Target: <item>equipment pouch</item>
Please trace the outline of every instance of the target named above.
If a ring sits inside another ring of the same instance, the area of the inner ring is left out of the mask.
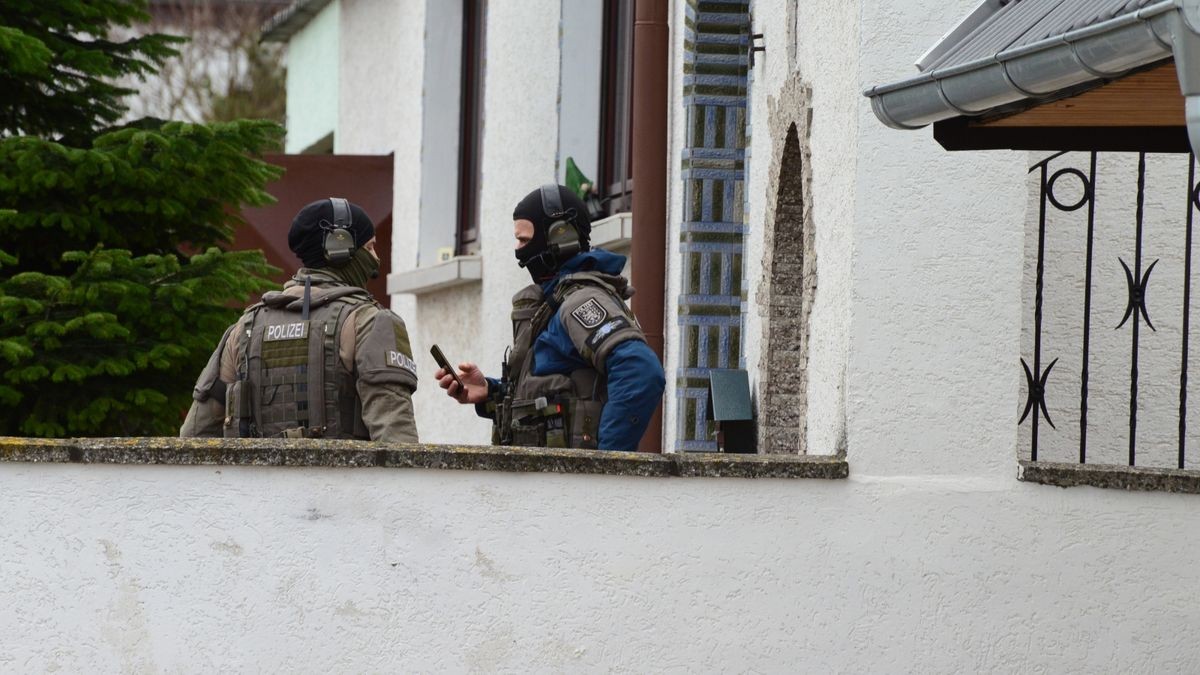
[[[235,438],[248,436],[248,433],[244,433],[249,423],[249,402],[245,397],[246,381],[239,380],[228,386],[226,393],[225,408],[225,415],[223,427],[223,436],[227,438]]]
[[[510,409],[511,421],[509,427],[511,431],[511,445],[530,447],[545,447],[545,423],[541,415],[541,411],[533,400],[516,400],[511,403]],[[540,399],[543,404],[545,399]]]
[[[598,431],[604,403],[598,401],[575,399],[570,404],[568,410],[568,420],[570,427],[570,447],[584,449],[598,449]]]

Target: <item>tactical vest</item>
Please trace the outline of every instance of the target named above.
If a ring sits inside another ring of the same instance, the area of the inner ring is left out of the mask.
[[[613,298],[624,309],[624,302],[612,287],[600,280],[598,275],[583,273],[565,277],[556,287],[550,298],[545,298],[539,285],[530,285],[513,297],[513,347],[504,365],[504,380],[499,399],[494,401],[493,443],[499,445],[597,449],[600,420],[607,397],[606,377],[593,367],[580,368],[568,374],[535,375],[534,343],[569,296],[586,288],[600,289]],[[591,354],[583,354],[585,360],[591,360]],[[628,311],[624,310],[628,319],[633,320]]]
[[[358,398],[352,374],[342,363],[339,354],[341,326],[358,306],[373,301],[362,289],[344,286],[323,294],[311,305],[308,320],[303,319],[301,299],[280,293],[270,294],[246,311],[251,316],[238,337],[238,378],[225,394],[227,415],[224,427],[226,437],[278,437],[369,438],[368,431],[361,418],[361,402]]]

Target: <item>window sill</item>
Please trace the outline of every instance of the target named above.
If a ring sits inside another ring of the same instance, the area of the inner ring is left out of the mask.
[[[1088,486],[1131,491],[1155,491],[1175,493],[1200,494],[1200,471],[1188,470],[1110,465],[1039,462],[1021,460],[1019,464],[1018,479],[1022,481],[1064,487]]]
[[[623,212],[593,222],[590,240],[591,245],[611,250],[618,250],[630,247],[632,240],[632,233],[633,225],[632,214],[628,212]]]
[[[455,257],[447,261],[406,271],[388,274],[387,289],[389,294],[422,294],[482,281],[482,260],[479,255]]]
[[[102,464],[299,466],[320,467],[373,467],[590,474],[660,477],[793,478],[842,479],[849,475],[845,457],[711,454],[667,454],[479,446],[429,445],[405,445],[339,440],[228,439],[183,439],[167,437],[129,438],[87,438],[58,440],[0,437],[0,462],[36,462]]]

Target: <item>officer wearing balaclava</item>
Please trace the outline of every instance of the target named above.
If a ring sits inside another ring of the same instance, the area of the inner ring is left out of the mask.
[[[492,418],[494,444],[635,451],[661,397],[665,383],[664,371],[625,301],[635,292],[622,275],[626,257],[589,246],[591,227],[586,206],[569,188],[552,184],[532,191],[517,204],[513,213],[516,260],[530,275],[533,283],[513,296],[513,344],[497,378],[486,378],[474,363],[461,363],[456,374],[463,384],[461,388],[452,375],[439,368],[435,374],[446,393],[461,403],[473,403],[481,416]]]
[[[401,318],[375,301],[364,287],[379,274],[374,225],[363,209],[343,198],[316,200],[299,210],[288,233],[288,245],[303,265],[281,290],[267,293],[227,330],[194,387],[193,403],[180,432],[181,436],[221,437],[304,437],[349,438],[415,443],[419,440],[411,401],[418,382],[406,327]]]

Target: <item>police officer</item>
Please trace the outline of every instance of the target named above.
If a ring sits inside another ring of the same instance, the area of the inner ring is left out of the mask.
[[[591,224],[585,204],[567,187],[551,184],[531,192],[516,205],[513,215],[517,263],[528,271],[534,283],[514,295],[512,315],[514,338],[499,379],[485,378],[475,363],[461,363],[457,373],[463,388],[443,368],[436,371],[440,386],[460,403],[474,403],[479,414],[493,419],[493,442],[497,444],[634,451],[661,399],[665,381],[663,368],[625,302],[634,292],[622,274],[626,257],[589,246]]]
[[[418,439],[411,398],[418,382],[406,327],[401,318],[376,302],[365,289],[368,280],[379,275],[373,222],[359,206],[338,197],[311,202],[297,213],[288,235],[288,245],[304,265],[280,291],[268,292],[228,329],[195,385],[191,409],[180,431],[180,436],[229,437],[306,437],[349,438],[417,443]]]

